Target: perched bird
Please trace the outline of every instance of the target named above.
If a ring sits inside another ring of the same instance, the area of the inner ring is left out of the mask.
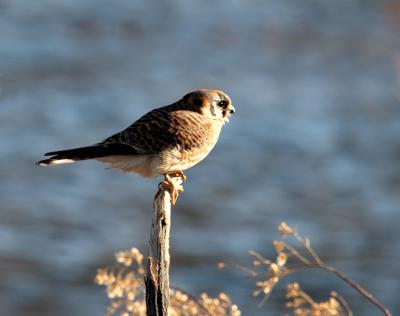
[[[44,155],[52,157],[36,163],[42,166],[71,163],[83,160],[94,159],[109,164],[111,168],[116,168],[126,172],[133,172],[145,177],[155,177],[163,175],[165,183],[171,185],[170,176],[180,175],[184,181],[183,171],[192,167],[205,158],[216,144],[222,127],[235,111],[230,99],[226,94],[218,90],[201,89],[188,93],[180,100],[172,104],[152,110],[140,118],[126,129],[110,137],[99,143],[90,146],[50,152]]]

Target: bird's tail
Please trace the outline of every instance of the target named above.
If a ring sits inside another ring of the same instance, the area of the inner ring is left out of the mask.
[[[77,148],[57,151],[51,152],[46,153],[45,156],[52,156],[50,158],[36,162],[36,165],[46,166],[50,165],[65,164],[83,160],[102,158],[107,156],[122,155],[138,155],[134,148],[128,145],[115,143],[117,144],[99,144],[91,146]]]

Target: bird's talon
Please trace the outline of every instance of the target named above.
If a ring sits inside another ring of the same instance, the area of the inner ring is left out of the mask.
[[[171,205],[175,205],[176,202],[180,193],[184,191],[182,184],[177,180],[173,178],[175,178],[179,177],[183,184],[184,178],[182,177],[183,173],[180,172],[181,173],[165,174],[164,177],[163,181],[159,184],[159,188],[163,187],[167,189],[169,191],[171,198]]]
[[[182,171],[176,171],[176,172],[168,174],[168,176],[177,177],[179,177],[182,181],[183,184],[185,182],[187,178]]]

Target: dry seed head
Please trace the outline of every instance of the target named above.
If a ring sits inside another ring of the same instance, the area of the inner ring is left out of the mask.
[[[300,291],[300,287],[298,283],[296,282],[288,284],[287,288],[287,292],[286,296],[287,298],[291,298],[299,296]]]
[[[278,227],[278,232],[279,232],[281,236],[292,235],[296,233],[296,230],[288,225],[284,222],[282,222]]]
[[[131,256],[135,259],[136,263],[141,264],[143,259],[143,256],[137,248],[131,248]]]
[[[121,286],[117,283],[112,283],[114,284],[109,285],[107,289],[107,293],[109,298],[115,298],[122,297],[123,295],[123,290]]]
[[[101,285],[107,284],[109,279],[108,277],[108,273],[106,269],[98,269],[97,272],[95,279],[95,283]]]
[[[224,293],[222,291],[219,295],[219,299],[222,300],[229,302],[230,302],[230,298]]]
[[[218,264],[218,268],[221,269],[227,268],[226,267],[226,263],[224,262],[219,262]]]
[[[272,277],[269,279],[264,281],[260,281],[256,282],[256,285],[260,287],[261,289],[253,292],[253,296],[257,296],[258,295],[262,292],[266,295],[268,295],[272,290],[275,285],[279,282],[279,278],[277,277]]]
[[[279,265],[275,263],[271,263],[270,266],[269,271],[270,271],[272,275],[276,276],[278,275],[280,271],[280,267]]]
[[[326,301],[318,303],[312,300],[312,298],[300,289],[299,283],[293,283],[288,285],[286,297],[290,300],[286,304],[286,308],[293,308],[293,315],[310,316],[341,316],[349,314],[344,311],[340,302],[332,295],[337,293],[331,293],[332,296]]]
[[[130,266],[132,263],[132,258],[129,251],[119,251],[121,252],[117,252],[115,255],[117,262],[122,264],[126,266]]]
[[[280,253],[284,251],[285,249],[285,244],[281,241],[275,240],[274,242],[273,240],[273,244],[277,252]]]
[[[276,262],[279,267],[283,267],[286,264],[287,260],[287,255],[284,253],[280,253],[277,258],[277,261]]]

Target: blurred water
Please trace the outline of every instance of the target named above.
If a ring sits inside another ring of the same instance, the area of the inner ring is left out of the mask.
[[[213,296],[223,290],[232,297],[246,315],[284,315],[279,289],[260,310],[251,294],[255,283],[238,271],[218,271],[215,264],[222,259],[246,264],[247,250],[254,249],[266,255],[274,255],[272,244],[278,222],[287,221],[309,236],[322,256],[370,290],[396,314],[400,309],[398,298],[400,270],[399,265],[400,121],[399,92],[400,76],[400,6],[398,1],[314,1],[225,1],[215,2],[155,1],[40,1],[2,0],[0,4],[0,150],[1,156],[0,173],[0,315],[100,315],[108,302],[102,289],[92,282],[97,267],[110,263],[114,251],[135,246],[145,251],[151,217],[151,204],[158,180],[147,180],[113,171],[105,171],[102,165],[92,162],[54,168],[38,168],[32,164],[46,151],[94,143],[125,127],[148,110],[175,101],[188,91],[203,87],[221,89],[231,95],[238,113],[224,129],[219,143],[207,159],[187,173],[188,181],[173,214],[172,242],[172,282],[195,294],[206,291]],[[347,297],[356,315],[378,315],[377,311],[347,286],[329,276],[315,272],[299,276],[304,288],[322,300],[333,289]]]

